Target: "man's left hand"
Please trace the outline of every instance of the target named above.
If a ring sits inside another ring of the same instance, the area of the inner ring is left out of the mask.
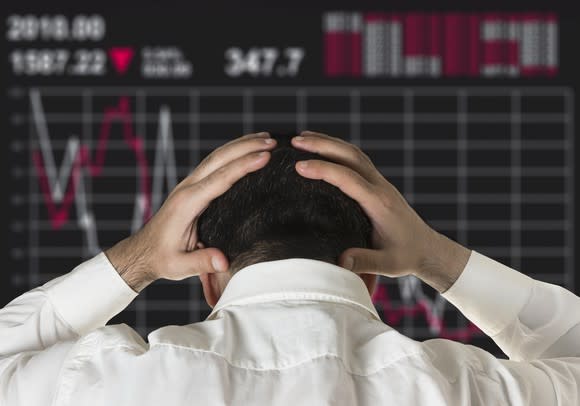
[[[212,200],[224,193],[236,182],[248,173],[255,171],[266,165],[270,158],[270,151],[276,144],[268,133],[257,133],[243,136],[233,140],[214,150],[196,167],[194,171],[175,187],[156,214],[137,232],[105,251],[106,256],[128,285],[138,293],[156,279],[180,280],[205,273],[225,271],[229,268],[228,259],[222,251],[216,248],[204,248],[197,236],[197,220]],[[269,145],[265,140],[273,140]]]

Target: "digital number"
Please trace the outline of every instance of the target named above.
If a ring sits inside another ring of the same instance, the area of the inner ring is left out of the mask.
[[[90,16],[78,15],[72,21],[72,37],[77,40],[88,40],[97,41],[103,39],[105,34],[105,21],[101,16],[97,15]]]
[[[302,61],[305,55],[304,48],[287,48],[285,51],[285,55],[288,60],[287,71],[287,75],[292,76],[296,76],[299,70]]]
[[[67,74],[81,76],[98,76],[106,74],[106,66],[107,58],[105,52],[101,49],[80,49],[75,51],[70,58],[70,51],[63,49],[28,49],[24,50],[15,50],[10,55],[10,60],[12,64],[12,68],[15,75],[26,75],[31,76],[38,75],[43,76]]]
[[[53,50],[43,50],[30,49],[25,51],[15,50],[10,54],[10,58],[14,74],[19,75],[48,75],[63,74],[66,65],[69,58],[69,52],[63,49]]]
[[[292,47],[285,48],[281,53],[278,49],[272,47],[250,48],[247,52],[238,47],[230,47],[225,52],[226,64],[224,70],[226,74],[231,77],[238,77],[246,74],[255,77],[262,76],[267,77],[272,76],[285,77],[283,76],[295,77],[299,72],[300,66],[305,54],[304,48]]]
[[[88,16],[82,15],[78,15],[69,20],[66,16],[62,15],[47,16],[21,15],[10,15],[7,19],[7,29],[6,36],[7,40],[13,42],[43,40],[65,41],[69,40],[78,41],[98,41],[104,38],[106,29],[105,20],[99,15],[94,15]]]
[[[73,63],[70,67],[69,72],[74,75],[85,76],[105,75],[106,71],[106,63],[107,59],[104,51],[100,49],[90,50],[80,49],[74,52]]]

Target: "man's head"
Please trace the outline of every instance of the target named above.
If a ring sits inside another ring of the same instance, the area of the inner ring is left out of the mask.
[[[202,277],[205,295],[211,307],[215,304],[211,296],[217,300],[232,274],[245,267],[260,262],[294,258],[310,258],[336,264],[339,255],[349,247],[369,248],[372,228],[370,221],[357,202],[329,183],[302,177],[295,169],[296,161],[310,159],[329,160],[319,155],[296,149],[289,142],[293,135],[271,134],[278,142],[272,151],[270,161],[262,168],[243,177],[226,192],[211,202],[198,220],[198,237],[205,247],[217,247],[224,253],[230,262],[230,272],[221,283],[215,279],[214,293],[207,291],[212,288],[206,284],[212,282]],[[364,279],[370,292],[375,288]],[[218,274],[211,274],[210,278],[219,278]]]

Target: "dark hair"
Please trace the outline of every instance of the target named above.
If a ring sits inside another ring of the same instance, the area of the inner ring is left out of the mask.
[[[230,262],[230,272],[234,273],[243,268],[255,263],[296,257],[314,259],[336,264],[340,254],[349,247],[369,248],[372,230],[370,221],[358,203],[336,187],[322,180],[304,178],[295,171],[295,163],[300,160],[311,159],[330,160],[317,154],[296,149],[289,143],[293,135],[271,133],[271,137],[277,140],[277,146],[272,150],[270,160],[263,168],[248,174],[235,183],[229,190],[212,201],[198,220],[198,238],[207,247],[217,247],[225,254]]]

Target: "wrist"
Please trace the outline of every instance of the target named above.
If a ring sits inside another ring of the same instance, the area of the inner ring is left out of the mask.
[[[421,260],[415,275],[429,285],[441,293],[443,293],[451,287],[463,272],[471,254],[471,250],[452,240],[443,234],[431,230],[432,234],[425,254]]]
[[[132,247],[132,237],[129,237],[116,244],[112,247],[104,251],[105,254],[118,273],[128,286],[138,293],[151,283],[157,279],[147,263],[145,254],[139,252]]]

